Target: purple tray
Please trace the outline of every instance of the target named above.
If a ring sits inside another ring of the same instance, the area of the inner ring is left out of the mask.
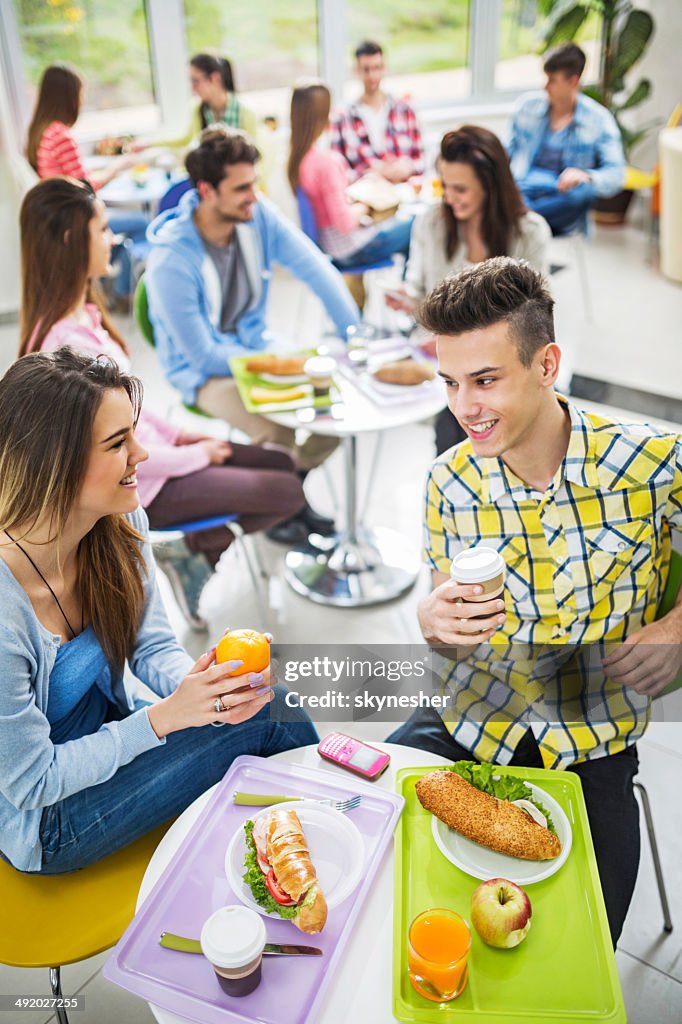
[[[258,1022],[262,1024],[301,1024],[316,1020],[318,1009],[353,930],[404,805],[404,798],[355,778],[253,756],[240,756],[235,760],[108,959],[103,970],[104,977],[161,1008],[202,1024],[228,1024],[232,1022]],[[322,948],[324,956],[316,958],[269,957],[264,960],[261,984],[251,995],[234,999],[224,994],[209,963],[199,955],[163,949],[158,943],[163,930],[198,938],[203,922],[220,906],[238,903],[224,873],[225,850],[236,829],[260,809],[233,805],[231,796],[235,790],[257,793],[285,793],[314,798],[362,794],[361,806],[348,813],[365,842],[366,860],[363,881],[343,903],[331,911],[323,933],[309,937],[284,920],[265,918],[269,942],[304,942]]]

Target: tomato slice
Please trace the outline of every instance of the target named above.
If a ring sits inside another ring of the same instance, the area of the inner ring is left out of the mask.
[[[265,877],[265,883],[273,899],[279,904],[285,906],[294,906],[295,902],[291,898],[279,885],[273,872],[272,868]]]

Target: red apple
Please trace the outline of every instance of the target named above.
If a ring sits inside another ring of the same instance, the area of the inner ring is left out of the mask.
[[[481,939],[489,945],[499,948],[513,948],[521,943],[530,929],[532,910],[530,899],[521,887],[506,879],[494,878],[481,883],[472,894],[471,905],[471,920]]]

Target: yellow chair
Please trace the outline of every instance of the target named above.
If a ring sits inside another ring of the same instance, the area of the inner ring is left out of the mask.
[[[144,874],[153,853],[170,825],[169,821],[117,852],[85,869],[62,875],[39,875],[19,872],[0,858],[0,902],[5,923],[0,932],[0,962],[10,966],[33,968],[49,968],[51,995],[61,997],[60,967],[89,958],[115,945],[134,915],[137,897]],[[56,1013],[57,1024],[69,1024],[66,1010],[58,1009]]]

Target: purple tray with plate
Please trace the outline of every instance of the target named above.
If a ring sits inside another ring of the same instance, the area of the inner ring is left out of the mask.
[[[235,760],[108,959],[103,970],[104,977],[161,1008],[202,1024],[227,1024],[251,1022],[262,1024],[314,1024],[327,987],[351,936],[404,805],[404,798],[355,778],[253,756],[240,756]],[[311,798],[340,798],[357,793],[363,794],[360,806],[347,814],[360,831],[365,847],[365,865],[362,882],[346,900],[330,912],[323,933],[309,937],[287,921],[265,916],[268,942],[313,944],[324,950],[322,957],[266,957],[260,986],[247,997],[231,998],[222,992],[211,965],[200,955],[171,951],[158,945],[162,931],[198,938],[203,922],[219,907],[239,902],[229,885],[224,868],[225,851],[235,831],[262,808],[234,805],[232,795],[234,791],[287,794]]]

